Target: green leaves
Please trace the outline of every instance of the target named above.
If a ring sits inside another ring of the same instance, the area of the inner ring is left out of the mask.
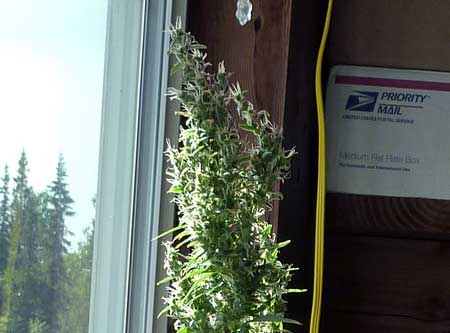
[[[289,240],[286,241],[278,243],[277,248],[280,249],[290,244],[292,242]]]
[[[257,322],[280,322],[288,324],[302,325],[301,323],[295,320],[285,318],[280,316],[274,315],[266,315],[255,319],[254,321]]]
[[[168,192],[171,193],[178,194],[183,192],[183,188],[180,186],[172,186],[169,190]]]
[[[265,111],[256,111],[238,84],[231,86],[223,63],[219,64],[217,73],[212,73],[202,51],[205,47],[197,43],[189,33],[183,32],[179,24],[170,30],[171,42],[170,52],[177,61],[172,70],[182,74],[181,90],[170,88],[168,94],[170,98],[179,101],[185,126],[180,129],[178,150],[169,146],[167,153],[169,164],[167,172],[168,180],[172,186],[169,192],[174,195],[173,202],[178,206],[179,226],[164,233],[160,237],[175,233],[172,240],[164,243],[166,250],[165,266],[168,277],[159,283],[167,283],[168,296],[165,300],[167,306],[162,312],[173,318],[176,333],[264,333],[287,332],[283,327],[283,323],[294,323],[283,317],[285,306],[283,295],[292,292],[287,287],[294,269],[278,260],[279,250],[288,245],[289,241],[277,243],[270,224],[264,218],[273,201],[281,199],[281,195],[273,191],[276,181],[287,178],[292,152],[283,149],[281,132],[270,123],[269,114]]]
[[[257,133],[257,128],[254,126],[241,124],[241,125],[238,126],[243,130],[248,132]]]

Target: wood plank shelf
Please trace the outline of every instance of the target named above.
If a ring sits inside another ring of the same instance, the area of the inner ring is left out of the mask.
[[[323,315],[322,333],[332,333],[341,332],[335,327],[345,328],[345,332],[353,332],[376,333],[380,332],[385,333],[449,333],[450,321],[434,322],[432,323],[407,317],[375,314],[366,314],[359,312],[351,313],[340,311],[326,311]]]
[[[427,239],[450,239],[450,201],[414,198],[406,198],[371,196],[347,194],[329,193],[327,199],[326,215],[330,217],[327,221],[327,230],[357,234],[375,235],[404,238]]]
[[[364,326],[374,322],[374,317],[391,319],[383,323],[385,330],[375,326],[370,330],[360,328],[354,332],[394,332],[396,325],[401,325],[410,332],[417,330],[417,325],[422,328],[421,332],[450,332],[450,241],[419,240],[328,234],[326,244],[324,306],[323,324],[331,329],[325,331],[333,332],[337,326],[344,328],[348,324],[352,317]],[[343,319],[340,318],[340,312],[344,312]]]
[[[329,65],[342,64],[362,65],[425,70],[450,71],[450,1],[442,0],[335,0],[326,61]]]

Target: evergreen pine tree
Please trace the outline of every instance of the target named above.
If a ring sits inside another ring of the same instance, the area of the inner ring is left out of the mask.
[[[84,239],[78,243],[78,250],[65,256],[65,261],[67,269],[68,279],[65,293],[68,299],[68,307],[61,317],[61,331],[58,333],[88,333],[89,319],[90,294],[93,248],[94,220],[91,227],[84,230]]]
[[[16,265],[14,281],[14,296],[11,303],[11,308],[9,316],[10,322],[10,331],[16,333],[29,333],[30,323],[37,321],[43,321],[43,309],[44,305],[41,296],[41,291],[46,282],[42,275],[42,267],[39,256],[39,244],[40,236],[38,232],[40,219],[38,201],[37,195],[29,187],[25,197],[26,202],[23,214],[23,225],[16,258]]]
[[[22,151],[20,158],[18,162],[18,168],[16,177],[14,177],[15,186],[13,190],[13,201],[12,206],[17,210],[16,215],[23,212],[26,204],[26,197],[29,192],[28,175],[28,160],[25,151]]]
[[[26,319],[21,317],[17,305],[17,297],[22,296],[20,285],[24,278],[18,268],[17,261],[19,254],[23,249],[22,232],[24,221],[24,217],[27,193],[29,193],[28,176],[27,178],[28,166],[28,162],[25,152],[23,151],[19,160],[17,174],[14,178],[14,186],[12,194],[13,198],[11,206],[10,235],[9,239],[8,258],[6,271],[4,277],[3,295],[4,297],[4,314],[8,320],[7,324],[8,332],[22,332],[26,324]]]
[[[10,179],[9,174],[8,167],[6,164],[4,171],[4,177],[0,180],[2,181],[2,185],[0,189],[0,255],[0,316],[2,315],[3,301],[3,290],[2,286],[4,281],[4,275],[7,265],[8,258],[9,236],[10,231],[9,230],[9,183]]]
[[[0,189],[0,246],[0,275],[4,274],[7,264],[8,253],[9,235],[9,184],[10,178],[8,168],[6,164],[4,171],[4,176],[1,180],[2,182],[2,186]]]
[[[40,293],[45,281],[42,276],[42,270],[39,255],[40,244],[39,225],[41,218],[38,197],[28,183],[28,162],[24,151],[20,158],[17,174],[14,179],[13,200],[11,207],[11,225],[8,262],[5,277],[5,312],[8,322],[8,333],[29,333],[30,325],[43,319],[42,309],[43,305]]]
[[[66,182],[67,175],[63,156],[61,155],[58,162],[56,176],[49,189],[51,208],[50,220],[48,222],[48,247],[49,251],[48,276],[48,284],[49,284],[46,320],[50,333],[54,333],[59,332],[60,328],[59,319],[61,312],[64,312],[67,305],[67,301],[64,296],[65,286],[67,280],[67,276],[64,263],[64,257],[68,250],[69,242],[65,237],[67,233],[66,224],[66,218],[75,215],[71,207],[74,202],[69,193],[68,186]]]

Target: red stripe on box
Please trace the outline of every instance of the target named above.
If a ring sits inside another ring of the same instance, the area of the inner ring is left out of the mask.
[[[335,79],[336,84],[362,85],[371,86],[412,89],[434,91],[441,91],[450,92],[450,83],[440,82],[424,81],[393,79],[382,78],[364,77],[349,76],[341,75],[337,75]]]

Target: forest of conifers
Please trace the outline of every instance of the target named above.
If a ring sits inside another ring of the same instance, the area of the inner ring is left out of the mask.
[[[54,179],[43,192],[35,191],[28,179],[28,162],[24,151],[20,157],[15,175],[11,175],[6,165],[0,184],[0,333],[88,333],[90,287],[93,243],[93,220],[91,228],[86,229],[82,240],[75,246],[71,246],[68,238],[71,234],[66,225],[66,220],[75,213],[72,209],[73,200],[68,190],[67,177],[63,156],[60,156]]]

